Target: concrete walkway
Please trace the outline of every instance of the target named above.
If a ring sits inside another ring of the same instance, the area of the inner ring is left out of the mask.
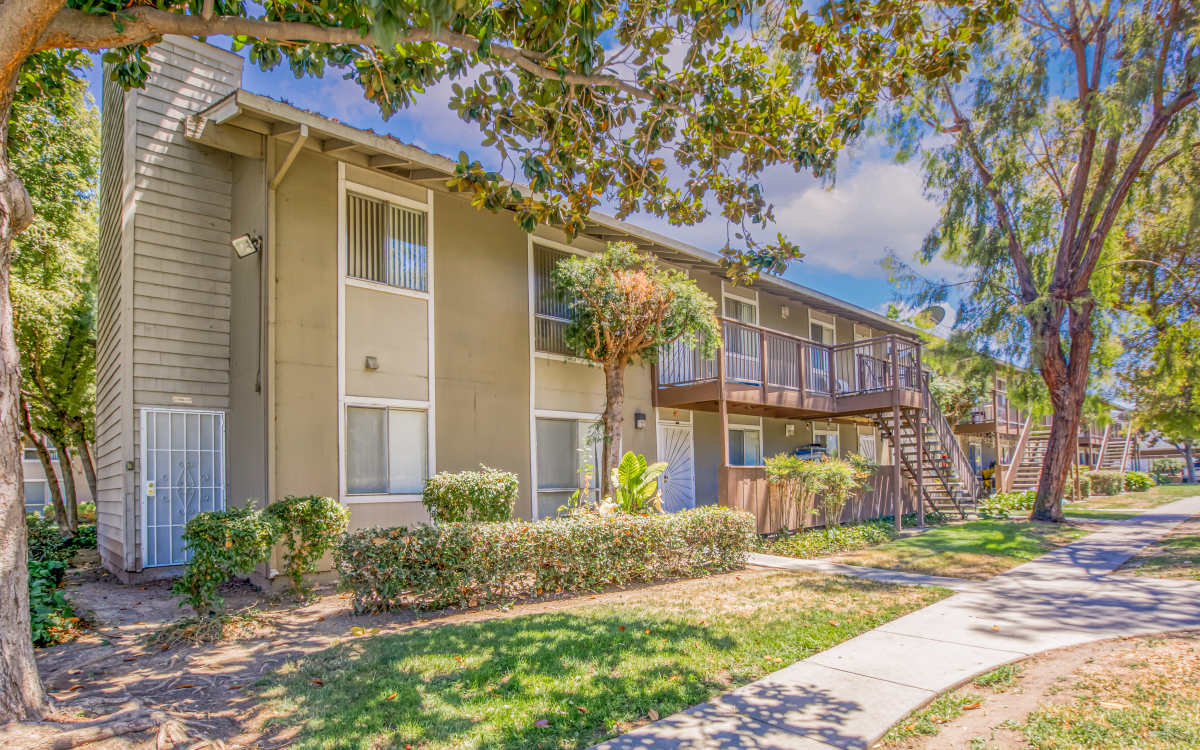
[[[736,690],[598,746],[601,750],[726,748],[789,749],[868,748],[893,725],[946,690],[998,666],[1047,650],[1123,635],[1139,635],[1200,626],[1200,582],[1108,575],[1136,552],[1200,511],[1200,496],[1180,500],[1103,529],[985,582],[974,582],[951,597],[868,632]]]

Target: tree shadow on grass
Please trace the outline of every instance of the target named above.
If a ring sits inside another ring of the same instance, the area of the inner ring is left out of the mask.
[[[590,744],[645,719],[652,709],[665,716],[729,688],[703,655],[732,651],[737,643],[728,635],[686,622],[610,614],[586,615],[559,613],[454,625],[396,635],[359,639],[324,650],[264,680],[259,691],[282,715],[268,724],[264,741],[299,728],[298,747],[364,748],[444,745],[501,748],[556,748]]]

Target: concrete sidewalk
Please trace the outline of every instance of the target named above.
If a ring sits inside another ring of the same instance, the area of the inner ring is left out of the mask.
[[[946,690],[995,667],[1047,650],[1118,636],[1200,627],[1200,582],[1108,575],[1139,550],[1200,511],[1199,496],[1180,500],[1110,526],[985,582],[974,582],[947,599],[886,624],[732,692],[597,746],[600,750],[728,748],[867,748],[880,738],[892,725]],[[822,569],[815,565],[798,565],[804,569]]]

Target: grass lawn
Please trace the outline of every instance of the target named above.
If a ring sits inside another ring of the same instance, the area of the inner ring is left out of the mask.
[[[809,559],[870,547],[897,538],[892,517],[842,525],[832,528],[815,528],[783,533],[770,537],[759,537],[756,541],[755,550],[762,553],[798,558]],[[947,520],[943,514],[932,512],[926,514],[926,524],[931,525],[945,524]],[[915,514],[906,514],[902,519],[905,528],[909,529],[918,522]]]
[[[267,716],[266,736],[298,748],[566,748],[586,746],[710,698],[950,594],[942,589],[887,586],[838,577],[776,571],[754,571],[644,588],[592,603],[571,603],[553,612],[426,628],[393,635],[356,638],[288,665],[257,685]]]
[[[1200,517],[1195,517],[1181,524],[1157,542],[1142,549],[1121,568],[1120,572],[1135,575],[1196,580],[1200,580]]]
[[[1072,505],[1064,505],[1064,515],[1073,518],[1111,520],[1124,520],[1135,516],[1140,512],[1135,510],[1098,510],[1086,508],[1077,508]]]
[[[1093,496],[1079,503],[1071,503],[1064,507],[1068,509],[1087,509],[1100,510],[1130,508],[1151,508],[1191,496],[1200,495],[1200,484],[1173,484],[1169,485],[1160,485],[1141,492],[1129,492],[1111,496]]]
[[[1091,530],[1068,525],[1047,524],[1013,520],[977,520],[932,529],[923,533],[891,541],[871,548],[834,557],[834,561],[848,564],[962,578],[985,579],[1033,559],[1058,546],[1072,542],[1087,534]]]

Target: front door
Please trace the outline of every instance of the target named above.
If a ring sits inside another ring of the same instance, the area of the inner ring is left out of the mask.
[[[190,556],[185,549],[182,535],[186,522],[201,512],[223,510],[226,504],[224,418],[223,412],[161,409],[143,409],[141,425],[142,526],[143,567],[186,564]]]
[[[691,424],[673,424],[660,422],[658,428],[659,460],[668,463],[667,469],[659,480],[663,508],[667,513],[695,507],[694,464],[692,430]]]

